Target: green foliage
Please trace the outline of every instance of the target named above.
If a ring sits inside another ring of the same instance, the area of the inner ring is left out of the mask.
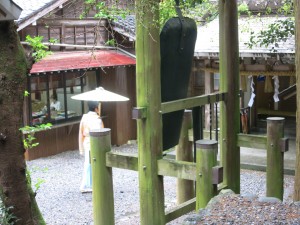
[[[111,1],[109,5],[106,4],[106,2],[93,0],[85,0],[83,13],[80,15],[80,19],[82,19],[86,17],[88,17],[89,12],[94,9],[95,11],[96,9],[96,15],[95,13],[94,18],[113,20],[115,20],[119,17],[124,18],[128,15],[130,11],[128,9],[124,9],[119,7],[119,2],[118,0],[114,1]]]
[[[217,17],[218,13],[218,5],[208,0],[203,0],[201,1],[180,1],[180,6],[183,16],[189,17],[193,19],[197,22],[203,22],[203,21],[207,22],[211,21]],[[160,19],[159,23],[161,28],[162,28],[166,21],[171,18],[177,16],[175,8],[175,1],[173,0],[164,0],[159,3],[160,17]]]
[[[30,93],[26,90],[24,92],[24,96],[27,97],[28,97]]]
[[[49,168],[45,168],[42,170],[41,168],[37,167],[33,167],[33,168],[30,169],[32,170],[28,170],[27,168],[26,172],[26,176],[28,182],[29,180],[31,185],[31,173],[39,170],[42,171],[47,171],[48,169]],[[41,178],[37,178],[37,180],[35,184],[34,185],[34,190],[33,190],[36,194],[40,188],[42,184],[46,182],[46,180]]]
[[[116,42],[115,39],[109,39],[106,43],[106,45],[111,46],[116,46]]]
[[[58,40],[54,38],[50,38],[49,41],[49,43],[56,44],[54,43],[58,43]]]
[[[21,131],[22,131],[25,136],[24,140],[23,138],[23,143],[24,147],[26,150],[30,149],[39,145],[39,144],[40,143],[36,142],[36,138],[34,136],[35,132],[44,130],[49,129],[51,129],[52,124],[50,123],[46,123],[48,124],[42,124],[34,126],[26,126],[18,129]]]
[[[17,217],[13,215],[11,211],[12,211],[13,207],[5,207],[5,205],[3,203],[2,199],[4,195],[1,189],[0,191],[0,198],[1,196],[0,203],[0,224],[3,225],[14,225],[17,220]]]
[[[294,4],[293,0],[285,0],[283,4],[278,11],[278,13],[283,14],[287,16],[289,15],[293,15],[294,13],[294,7],[293,2]]]
[[[251,13],[249,10],[249,8],[247,4],[243,2],[242,4],[238,5],[238,11],[239,15],[242,14],[246,14],[250,15]]]
[[[42,43],[42,41],[44,37],[42,36],[38,36],[32,37],[29,35],[27,35],[26,38],[26,40],[32,48],[33,50],[32,56],[36,62],[40,60],[50,54],[52,53],[47,49],[49,49],[47,46]],[[54,39],[51,39],[51,41],[54,41]]]
[[[278,20],[273,23],[269,25],[268,29],[260,31],[257,35],[252,30],[250,37],[249,42],[245,43],[250,49],[254,46],[257,45],[267,47],[272,46],[270,50],[273,52],[276,52],[276,48],[279,47],[279,42],[284,42],[295,34],[295,23],[294,18],[288,18],[284,20]]]
[[[168,19],[176,16],[175,5],[175,1],[173,0],[163,0],[165,1],[161,1],[159,4],[160,15],[159,20],[160,27],[162,27]]]

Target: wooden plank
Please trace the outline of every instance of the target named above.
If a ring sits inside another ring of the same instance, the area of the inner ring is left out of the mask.
[[[100,21],[97,19],[89,18],[91,19],[73,19],[67,18],[69,19],[43,19],[36,24],[44,26],[46,25],[49,26],[59,26],[63,25],[68,26],[93,26],[91,27],[100,26],[104,26],[107,24],[107,20],[103,19]]]
[[[106,152],[106,166],[108,167],[112,167],[129,170],[138,171],[138,159],[137,154],[119,153],[108,152],[107,154]]]
[[[195,210],[196,202],[196,198],[193,198],[177,206],[169,211],[165,214],[165,222],[167,223],[179,217],[192,211]]]
[[[257,114],[271,115],[274,116],[287,116],[294,117],[296,116],[296,112],[285,111],[275,110],[266,109],[262,108],[258,108],[257,110]]]
[[[242,134],[238,134],[238,138],[237,145],[240,147],[254,148],[259,149],[267,149],[267,138],[266,136],[258,135]]]
[[[250,75],[255,76],[259,76],[263,74],[265,76],[295,76],[296,74],[297,73],[293,70],[287,71],[277,71],[273,70],[267,71],[250,71],[240,70],[240,76],[248,76]],[[219,69],[217,68],[209,68],[201,67],[196,69],[198,70],[196,71],[205,71],[213,73],[221,73]]]
[[[171,159],[161,159],[157,161],[158,167],[158,175],[175,177],[188,180],[196,180],[196,164],[192,162],[180,161],[175,160]]]
[[[172,101],[166,102],[161,104],[161,112],[162,114],[180,110],[185,109],[187,109],[203,105],[210,103],[216,103],[214,102],[224,101],[222,100],[226,99],[226,93],[216,93],[212,94],[206,95],[191,97],[189,98]]]

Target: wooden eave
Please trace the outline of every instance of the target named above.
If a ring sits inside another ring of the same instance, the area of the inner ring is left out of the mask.
[[[99,19],[92,18],[78,19],[72,19],[74,18],[68,19],[45,19],[43,18],[37,22],[37,25],[48,26],[63,26],[61,25],[70,26],[105,26],[107,25],[107,21],[106,19],[102,19],[100,22]]]
[[[19,6],[13,1],[11,0],[7,0],[9,1],[1,1],[0,6],[0,21],[5,20],[14,20],[18,19],[22,11],[22,8]]]
[[[253,68],[249,68],[254,65],[249,65],[249,67],[247,70],[240,69],[240,75],[245,76],[251,76],[249,75],[256,76],[262,76],[260,75],[267,76],[280,76],[278,77],[285,76],[296,76],[296,73],[294,69],[288,70],[278,70],[274,69],[270,70],[260,70]],[[219,68],[205,67],[201,67],[197,68],[194,68],[193,70],[194,72],[199,71],[204,71],[212,73],[219,73]]]
[[[27,26],[33,23],[39,19],[40,18],[44,16],[48,13],[55,9],[56,8],[60,6],[70,0],[59,0],[50,5],[49,6],[37,11],[36,13],[25,18],[20,22],[18,23],[18,27],[17,31],[19,31],[23,29]]]

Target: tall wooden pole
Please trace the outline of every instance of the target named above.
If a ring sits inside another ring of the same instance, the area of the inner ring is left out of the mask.
[[[182,125],[180,136],[180,139],[178,144],[176,147],[176,160],[183,161],[193,162],[193,144],[189,139],[189,132],[188,132],[192,127],[192,111],[190,110],[185,110]],[[195,196],[194,185],[194,181],[186,180],[178,178],[177,181],[177,204],[180,204],[185,202],[191,199]]]
[[[91,146],[91,150],[90,154],[92,170],[92,187],[93,191],[92,195],[93,203],[93,216],[95,225],[115,225],[114,216],[114,205],[113,188],[112,167],[106,167],[106,152],[111,151],[111,140],[110,129],[105,128],[103,129],[90,131]]]
[[[217,186],[213,184],[213,167],[217,165],[217,161],[218,143],[213,140],[200,140],[196,142],[197,149],[196,154],[196,168],[197,173],[196,186],[196,210],[206,207],[208,203],[213,197],[217,195]]]
[[[296,134],[296,155],[295,176],[294,191],[294,195],[293,197],[294,201],[300,201],[300,43],[299,45],[300,39],[300,4],[298,0],[295,0],[294,2],[296,14],[295,12],[295,24],[296,36],[295,38],[296,46],[295,50],[296,58],[295,62],[296,66],[296,78],[297,94],[297,98],[296,96],[297,101],[296,124],[297,129]]]
[[[220,67],[221,71],[220,80],[220,90],[227,93],[225,102],[221,104],[220,133],[221,134],[220,143],[222,154],[222,164],[224,168],[224,183],[236,193],[240,193],[240,150],[237,146],[237,135],[239,132],[240,127],[239,102],[239,54],[238,27],[237,4],[237,0],[219,0],[220,8]]]
[[[157,22],[159,18],[159,0],[149,1],[137,0],[136,21],[136,76],[137,98],[137,106],[143,108],[145,117],[144,119],[137,120],[138,140],[138,162],[139,182],[140,204],[140,210],[141,224],[158,225],[165,224],[164,203],[163,177],[158,175],[157,159],[162,158],[162,126],[161,115],[159,114],[161,102],[160,65],[160,50],[159,25]]]
[[[280,117],[268,117],[267,120],[267,158],[266,181],[266,197],[275,197],[279,199],[283,200],[283,183],[284,175],[283,177],[284,163],[284,154],[281,145],[281,141],[284,136],[284,118]]]

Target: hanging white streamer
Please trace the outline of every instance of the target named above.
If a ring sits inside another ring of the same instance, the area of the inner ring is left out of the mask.
[[[279,92],[279,81],[278,76],[275,76],[271,79],[274,79],[274,94],[273,96],[274,102],[278,102],[280,101],[278,96]]]
[[[248,103],[248,106],[251,107],[253,106],[255,96],[256,96],[254,93],[254,85],[253,78],[252,76],[248,76],[248,78],[250,81],[251,95],[250,99]]]

